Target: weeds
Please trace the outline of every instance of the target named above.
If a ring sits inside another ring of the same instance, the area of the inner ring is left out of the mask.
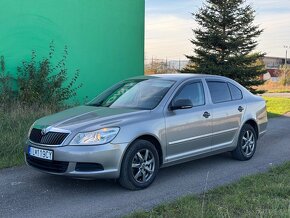
[[[67,47],[64,48],[62,59],[57,62],[52,61],[54,56],[55,48],[52,41],[49,48],[49,55],[41,60],[37,62],[37,55],[35,51],[32,50],[31,59],[27,61],[23,61],[17,69],[17,75],[14,71],[14,77],[6,71],[4,57],[1,57],[0,62],[0,105],[13,105],[15,101],[28,105],[48,105],[55,104],[62,107],[66,101],[76,96],[77,90],[81,88],[83,84],[77,84],[77,81],[80,74],[78,69],[73,75],[72,78],[68,79],[68,70],[66,64],[68,53]],[[11,83],[14,81],[15,85]]]
[[[81,88],[82,84],[76,85],[76,82],[79,76],[79,71],[77,70],[71,80],[69,82],[68,80],[66,62],[68,54],[67,47],[64,48],[63,56],[61,60],[55,64],[53,64],[52,59],[54,54],[55,48],[53,43],[51,43],[49,53],[49,57],[42,60],[38,62],[36,60],[36,52],[32,50],[31,60],[27,62],[28,61],[23,61],[21,66],[18,69],[17,83],[19,87],[18,91],[19,101],[30,104],[49,104],[55,103],[61,105],[65,101],[75,96],[76,96],[76,91]],[[67,80],[69,85],[66,85]]]
[[[13,79],[11,75],[7,72],[6,73],[5,61],[3,56],[1,56],[0,59],[0,105],[6,103],[6,104],[11,102],[15,97],[15,94],[12,87],[13,86],[12,81]]]
[[[18,68],[17,77],[13,77],[6,70],[4,57],[0,57],[0,168],[10,167],[23,164],[24,160],[23,149],[29,128],[35,120],[39,118],[65,108],[65,101],[75,96],[77,91],[83,84],[76,84],[80,71],[76,71],[72,78],[68,79],[66,62],[68,54],[66,46],[64,52],[62,59],[55,63],[52,60],[54,55],[55,49],[53,42],[51,42],[49,50],[49,56],[37,62],[36,51],[32,51],[31,60],[23,62]]]
[[[20,165],[24,163],[23,147],[26,139],[28,131],[33,122],[40,117],[54,113],[61,109],[52,105],[43,107],[39,106],[26,106],[20,103],[14,103],[13,107],[0,107],[0,162],[0,168],[11,167],[11,166]]]

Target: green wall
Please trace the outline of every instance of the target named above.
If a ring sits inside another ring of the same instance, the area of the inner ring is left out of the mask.
[[[86,96],[92,98],[98,93],[114,83],[128,77],[139,75],[143,75],[144,69],[144,14],[145,0],[0,0],[0,54],[5,57],[7,68],[12,74],[16,73],[17,66],[24,60],[29,60],[32,50],[35,50],[40,58],[48,55],[49,49],[49,44],[53,39],[56,49],[56,55],[61,58],[64,46],[67,45],[69,54],[67,64],[70,76],[74,74],[76,69],[80,70],[79,82],[83,83],[83,87],[78,92],[78,99],[81,100]]]

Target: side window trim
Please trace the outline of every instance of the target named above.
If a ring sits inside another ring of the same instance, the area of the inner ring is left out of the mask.
[[[236,101],[243,100],[244,96],[242,90],[232,83],[231,82],[227,82],[229,90],[231,95],[232,101]],[[239,99],[233,99],[232,92],[229,86],[230,85],[231,85],[238,89],[239,90],[241,94],[241,98]]]
[[[205,104],[193,106],[193,108],[202,106],[206,105],[207,99],[206,101],[205,89],[204,85],[201,79],[196,79],[194,80],[186,81],[178,87],[177,86],[177,91],[171,96],[173,96],[170,100],[168,106],[169,107],[173,101],[179,94],[183,89],[185,86],[190,85],[196,83],[200,83],[203,91],[204,103]]]
[[[230,89],[227,81],[215,79],[206,79],[206,82],[208,89],[211,100],[213,104],[218,104],[223,103],[230,102],[232,101],[232,97]],[[214,102],[212,97],[210,89],[208,84],[209,82],[224,83],[227,85],[231,98],[231,100],[222,101],[218,102]]]

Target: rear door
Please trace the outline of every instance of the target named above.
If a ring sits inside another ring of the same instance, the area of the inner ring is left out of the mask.
[[[230,146],[232,143],[236,134],[237,134],[240,126],[245,109],[245,103],[243,98],[242,91],[238,87],[231,83],[226,81],[220,80],[207,80],[207,83],[211,98],[212,102],[212,127],[213,131],[212,136],[213,149],[218,149]]]

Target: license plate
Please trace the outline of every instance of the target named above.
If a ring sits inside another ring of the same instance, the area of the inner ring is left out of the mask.
[[[31,156],[43,159],[49,160],[53,160],[53,151],[48,150],[40,149],[33,147],[29,147],[29,151],[28,152],[30,156],[31,154]]]

